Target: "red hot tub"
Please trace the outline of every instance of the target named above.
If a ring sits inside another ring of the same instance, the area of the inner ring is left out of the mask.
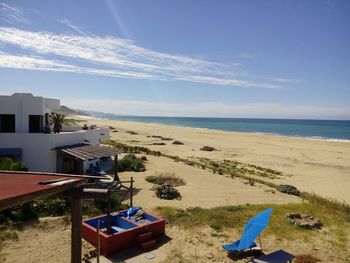
[[[101,231],[99,231],[101,254],[105,256],[108,256],[123,250],[135,247],[146,248],[155,244],[155,238],[156,238],[165,234],[165,220],[155,216],[145,211],[142,220],[134,222],[126,217],[113,214],[110,216],[111,224],[111,234],[105,234],[106,226],[106,215],[84,220],[82,224],[82,235],[84,239],[94,246],[97,247],[97,236],[96,231],[98,220],[100,220],[100,227]],[[122,214],[126,212],[126,210],[118,212]]]

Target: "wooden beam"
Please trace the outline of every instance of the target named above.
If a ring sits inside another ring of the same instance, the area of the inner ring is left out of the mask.
[[[81,199],[79,198],[72,198],[72,210],[71,241],[71,263],[81,263],[82,257],[82,228],[81,230],[82,222],[82,214]]]
[[[31,175],[31,174],[35,175],[54,176],[59,176],[75,178],[80,179],[78,178],[85,179],[106,179],[106,177],[104,176],[96,176],[82,175],[70,174],[54,173],[38,172],[20,171],[8,171],[0,170],[1,173],[18,174],[27,174]]]
[[[91,199],[103,199],[107,198],[109,194],[109,190],[107,189],[101,189],[81,188],[74,188],[76,189],[71,189],[67,191],[57,194],[56,197],[63,198],[72,198]]]
[[[118,154],[115,155],[114,164],[114,171],[115,169],[114,181],[119,181],[120,183],[120,179],[118,173]]]
[[[133,207],[133,181],[134,183],[133,177],[131,177],[130,192],[130,207]]]
[[[61,185],[30,193],[15,197],[2,200],[0,200],[0,211],[9,208],[33,201],[37,199],[40,199],[55,195],[57,194],[65,191],[72,188],[72,187],[81,185],[83,183],[81,180],[77,180],[77,181],[66,184]]]
[[[107,202],[107,216],[106,220],[107,222],[106,221],[107,227],[107,234],[110,234],[111,230],[111,220],[110,216],[111,212],[111,198],[109,195]]]

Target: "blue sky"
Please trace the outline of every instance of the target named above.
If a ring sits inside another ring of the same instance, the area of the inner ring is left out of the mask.
[[[121,1],[103,0],[99,1],[0,1],[0,93],[28,92],[41,96],[59,98],[63,104],[75,108],[132,115],[245,117],[287,118],[350,119],[350,1],[282,1],[187,1]]]

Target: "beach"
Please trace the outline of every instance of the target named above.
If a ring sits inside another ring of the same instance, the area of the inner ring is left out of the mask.
[[[208,158],[212,160],[233,160],[276,170],[288,175],[277,179],[270,179],[276,184],[291,184],[302,191],[313,192],[324,197],[331,198],[350,204],[350,194],[348,190],[350,186],[350,143],[341,141],[333,141],[298,138],[284,136],[221,131],[201,128],[189,128],[166,125],[90,118],[85,118],[88,124],[113,127],[110,134],[112,140],[131,145],[144,146],[153,150],[158,150],[162,153],[183,158]],[[218,150],[209,152],[199,150],[206,145],[213,147]],[[151,136],[160,136],[173,139],[166,141]],[[184,145],[175,145],[171,143],[175,140],[181,141]],[[165,143],[165,145],[152,145],[155,143]],[[177,172],[176,170],[168,172]]]
[[[324,262],[347,262],[348,253],[339,253],[340,248],[348,252],[348,224],[344,215],[332,202],[321,205],[312,203],[297,196],[282,193],[264,183],[256,182],[252,184],[245,178],[224,173],[214,172],[208,168],[182,161],[189,160],[235,161],[250,167],[268,168],[281,173],[275,178],[260,178],[275,185],[282,184],[289,184],[296,186],[299,190],[350,203],[349,185],[350,163],[350,144],[346,142],[337,142],[296,138],[281,136],[218,131],[201,128],[189,128],[163,125],[101,119],[73,116],[72,118],[80,120],[89,125],[110,126],[110,140],[127,145],[140,146],[156,151],[160,151],[162,155],[138,153],[137,157],[144,157],[145,172],[122,172],[118,174],[122,182],[134,178],[133,205],[167,219],[166,236],[152,251],[128,250],[106,258],[102,257],[103,262],[149,262],[148,256],[154,257],[151,262],[232,262],[232,258],[220,247],[241,237],[243,225],[230,227],[226,220],[222,221],[213,211],[232,211],[223,218],[233,219],[237,213],[246,213],[238,221],[243,223],[257,213],[269,207],[274,209],[269,226],[262,236],[265,254],[282,248],[295,255],[312,255]],[[0,253],[0,261],[6,258],[6,262],[65,262],[69,261],[70,237],[69,216],[53,218],[43,218],[16,231],[18,238],[6,241]],[[171,174],[184,180],[185,184],[175,187],[181,194],[181,198],[176,200],[164,200],[156,197],[153,184],[145,180],[149,176],[163,173]],[[308,213],[321,219],[324,226],[319,230],[307,230],[292,226],[284,216],[291,212]],[[83,254],[88,254],[94,251],[94,247],[83,241]],[[217,149],[212,151],[201,151],[202,146],[209,146]],[[237,262],[247,262],[245,257],[233,259]],[[194,216],[191,220],[190,214],[202,213],[203,217]],[[119,160],[123,159],[126,153],[120,153]],[[196,220],[203,220],[204,224],[196,224]],[[172,144],[177,140],[184,144]],[[123,204],[130,204],[127,198]],[[97,262],[95,257],[90,262]],[[187,226],[188,222],[194,226]]]

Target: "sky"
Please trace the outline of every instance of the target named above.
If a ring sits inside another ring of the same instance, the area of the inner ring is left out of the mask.
[[[91,1],[75,0],[48,1],[44,0],[0,1],[0,94],[7,95],[17,92],[31,93],[35,95],[61,99],[61,104],[77,109],[132,115],[167,116],[277,118],[350,119],[350,1],[346,0],[294,0],[239,1],[177,0],[125,1],[109,0]]]

